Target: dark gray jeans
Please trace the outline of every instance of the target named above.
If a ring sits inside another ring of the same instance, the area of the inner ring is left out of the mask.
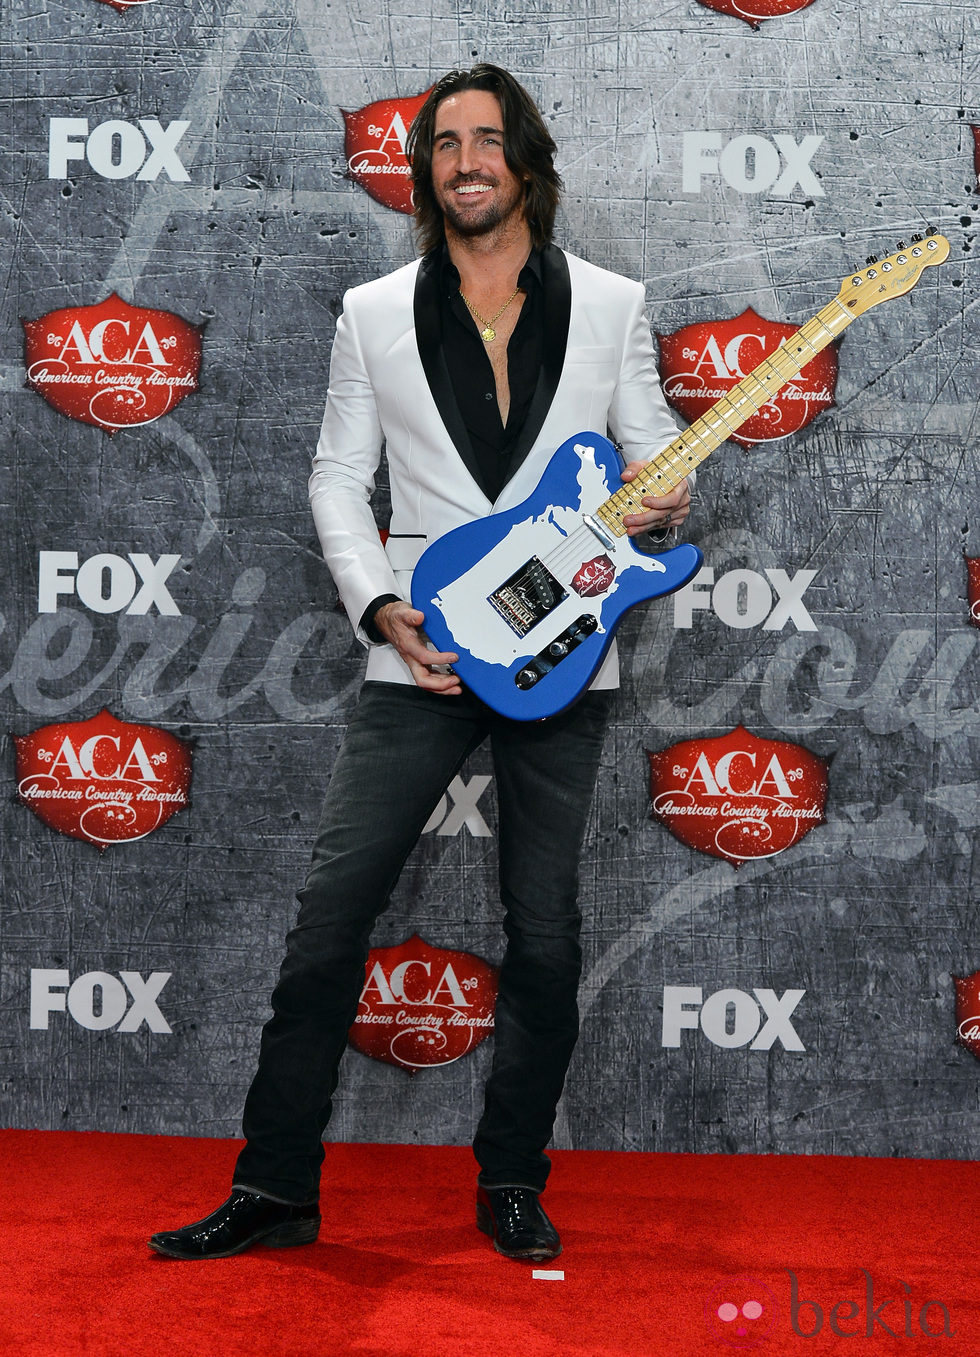
[[[507,942],[495,1010],[493,1063],[474,1147],[483,1184],[519,1183],[542,1189],[550,1167],[545,1152],[578,1030],[577,989],[581,966],[578,864],[599,764],[612,693],[588,693],[567,711],[544,722],[522,723],[498,716],[472,695],[445,698],[403,684],[365,683],[334,768],[306,882],[298,894],[301,906],[272,999],[273,1016],[263,1030],[258,1068],[246,1101],[242,1127],[247,1141],[236,1166],[234,1182],[288,1202],[305,1203],[317,1197],[323,1137],[339,1066],[364,982],[370,934],[426,821],[466,757],[489,736],[497,785],[500,889]]]

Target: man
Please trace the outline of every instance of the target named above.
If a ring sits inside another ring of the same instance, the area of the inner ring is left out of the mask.
[[[311,481],[311,502],[324,554],[358,635],[369,648],[366,681],[334,769],[296,927],[291,932],[243,1119],[246,1142],[235,1168],[232,1197],[203,1221],[152,1237],[151,1247],[180,1259],[227,1256],[259,1242],[277,1246],[313,1242],[320,1222],[317,1198],[323,1136],[340,1061],[362,989],[370,932],[432,810],[468,754],[489,737],[498,791],[500,882],[507,942],[496,1003],[493,1063],[473,1150],[478,1161],[477,1224],[507,1257],[537,1260],[557,1256],[562,1244],[539,1201],[550,1167],[545,1151],[577,1033],[576,991],[580,971],[578,865],[617,667],[612,650],[588,692],[568,710],[543,722],[521,723],[497,715],[464,689],[450,667],[457,656],[429,649],[408,597],[412,568],[427,543],[460,524],[524,500],[555,449],[577,430],[610,428],[634,459],[622,475],[630,478],[677,433],[658,386],[642,287],[565,254],[550,243],[561,183],[553,165],[555,146],[534,103],[508,72],[483,64],[439,80],[412,126],[409,142],[422,260],[347,293],[333,348],[329,393]],[[688,514],[689,489],[684,485],[626,519],[630,534],[672,527]],[[369,504],[383,439],[387,446],[392,505],[390,536],[383,549]]]

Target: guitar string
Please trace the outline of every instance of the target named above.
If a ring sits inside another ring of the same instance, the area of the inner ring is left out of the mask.
[[[640,474],[641,478],[650,477],[647,468],[654,467],[653,479],[665,473],[674,474],[681,469],[684,445],[694,443],[711,444],[700,460],[714,451],[723,439],[709,421],[713,414],[729,434],[734,431],[771,399],[777,390],[799,373],[809,358],[800,359],[804,347],[814,356],[824,345],[815,345],[805,331],[817,325],[828,334],[828,342],[837,336],[824,321],[822,311],[780,345],[724,397],[680,435],[681,448],[668,445]],[[589,544],[590,530],[583,526],[573,531],[559,546],[539,560],[556,576],[568,568]],[[617,488],[599,509],[613,501],[622,499],[626,485]],[[736,416],[737,422],[731,426],[725,416],[730,412]],[[766,381],[774,378],[780,385],[771,390]],[[744,401],[750,406],[750,414],[738,408]],[[621,502],[612,509],[617,515],[623,506]],[[788,346],[792,343],[799,345],[794,354]],[[656,465],[666,458],[664,465]]]
[[[805,325],[782,344],[735,387],[682,433],[677,441],[682,446],[669,445],[641,471],[638,480],[656,480],[665,474],[673,476],[684,469],[685,448],[690,449],[692,444],[707,445],[698,460],[702,460],[717,448],[724,439],[736,430],[776,393],[766,385],[766,378],[775,378],[781,387],[799,373],[808,359],[799,359],[803,344],[813,355],[820,351],[803,332]],[[596,511],[612,504],[617,517],[625,507],[623,492],[629,487],[623,484]],[[545,558],[555,571],[568,567],[568,559],[559,554],[560,549]],[[719,430],[710,423],[710,416],[714,416],[727,432],[719,437]],[[818,323],[833,338],[833,334],[818,315],[809,324]],[[794,355],[788,345],[792,341],[803,342]],[[724,416],[729,413],[736,415],[736,422],[732,423]],[[580,533],[574,533],[565,542],[577,541]],[[751,409],[747,412],[739,408],[746,402]],[[750,383],[755,386],[757,392],[750,394]],[[788,366],[788,371],[781,371],[782,366]]]
[[[597,547],[602,546],[584,524],[575,530],[558,546],[542,558],[542,563],[557,576],[568,571],[576,564],[583,564],[582,556],[586,554],[592,541]]]
[[[708,446],[698,459],[703,460],[725,440],[708,420],[713,414],[724,427],[727,436],[736,430],[776,393],[765,384],[767,379],[776,378],[780,388],[806,364],[789,351],[784,342],[714,406],[680,434],[678,441],[682,446],[669,445],[643,469],[638,479],[654,480],[665,474],[674,475],[683,468],[684,447],[696,443]],[[561,583],[576,562],[583,564],[582,555],[588,551],[594,539],[597,551],[603,544],[585,524],[574,530],[553,549],[537,560]],[[628,487],[628,483],[617,488],[593,513],[610,506],[617,517],[624,511],[623,493]],[[799,330],[791,339],[800,340],[814,353],[820,351]],[[738,422],[730,425],[719,407],[735,415]],[[533,567],[521,575],[521,580],[531,580]],[[780,371],[788,358],[791,365],[790,372]],[[752,408],[749,414],[739,407],[744,401]],[[749,395],[750,382],[758,389]],[[763,398],[762,403],[757,399],[760,392]]]
[[[683,479],[685,457],[689,468],[698,465],[750,417],[760,411],[787,382],[798,376],[808,361],[830,343],[862,312],[845,310],[839,295],[782,343],[725,396],[682,432],[677,440],[662,451],[641,471],[636,488],[644,495],[654,483],[661,489],[665,478],[671,488]],[[603,543],[584,522],[546,555],[530,561],[515,581],[540,588],[542,566],[563,586],[562,575],[592,547],[591,537],[602,547]],[[633,507],[622,485],[592,512],[602,516],[604,512],[620,518]],[[727,432],[723,435],[711,421],[712,415]],[[737,422],[732,426],[724,414],[733,413]],[[928,262],[942,263],[944,256]],[[768,384],[773,378],[777,382],[773,388]],[[745,403],[751,408],[748,415],[744,410]],[[811,355],[803,357],[806,348]]]

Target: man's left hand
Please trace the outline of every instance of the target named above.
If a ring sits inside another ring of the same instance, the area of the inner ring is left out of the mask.
[[[645,507],[645,511],[624,516],[623,521],[631,537],[651,530],[660,531],[679,526],[688,516],[690,509],[690,491],[686,481],[665,496],[644,495],[641,502]],[[642,461],[628,463],[620,478],[627,483],[636,477],[648,464]]]

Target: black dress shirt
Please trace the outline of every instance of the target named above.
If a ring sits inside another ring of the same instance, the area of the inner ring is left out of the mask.
[[[509,478],[513,451],[522,431],[537,384],[542,358],[544,314],[540,256],[533,250],[518,276],[518,286],[526,296],[507,348],[507,358],[510,405],[506,425],[502,422],[490,358],[478,324],[461,297],[459,275],[444,247],[440,277],[440,296],[443,351],[457,403],[481,471],[482,484],[492,501],[496,499]]]

